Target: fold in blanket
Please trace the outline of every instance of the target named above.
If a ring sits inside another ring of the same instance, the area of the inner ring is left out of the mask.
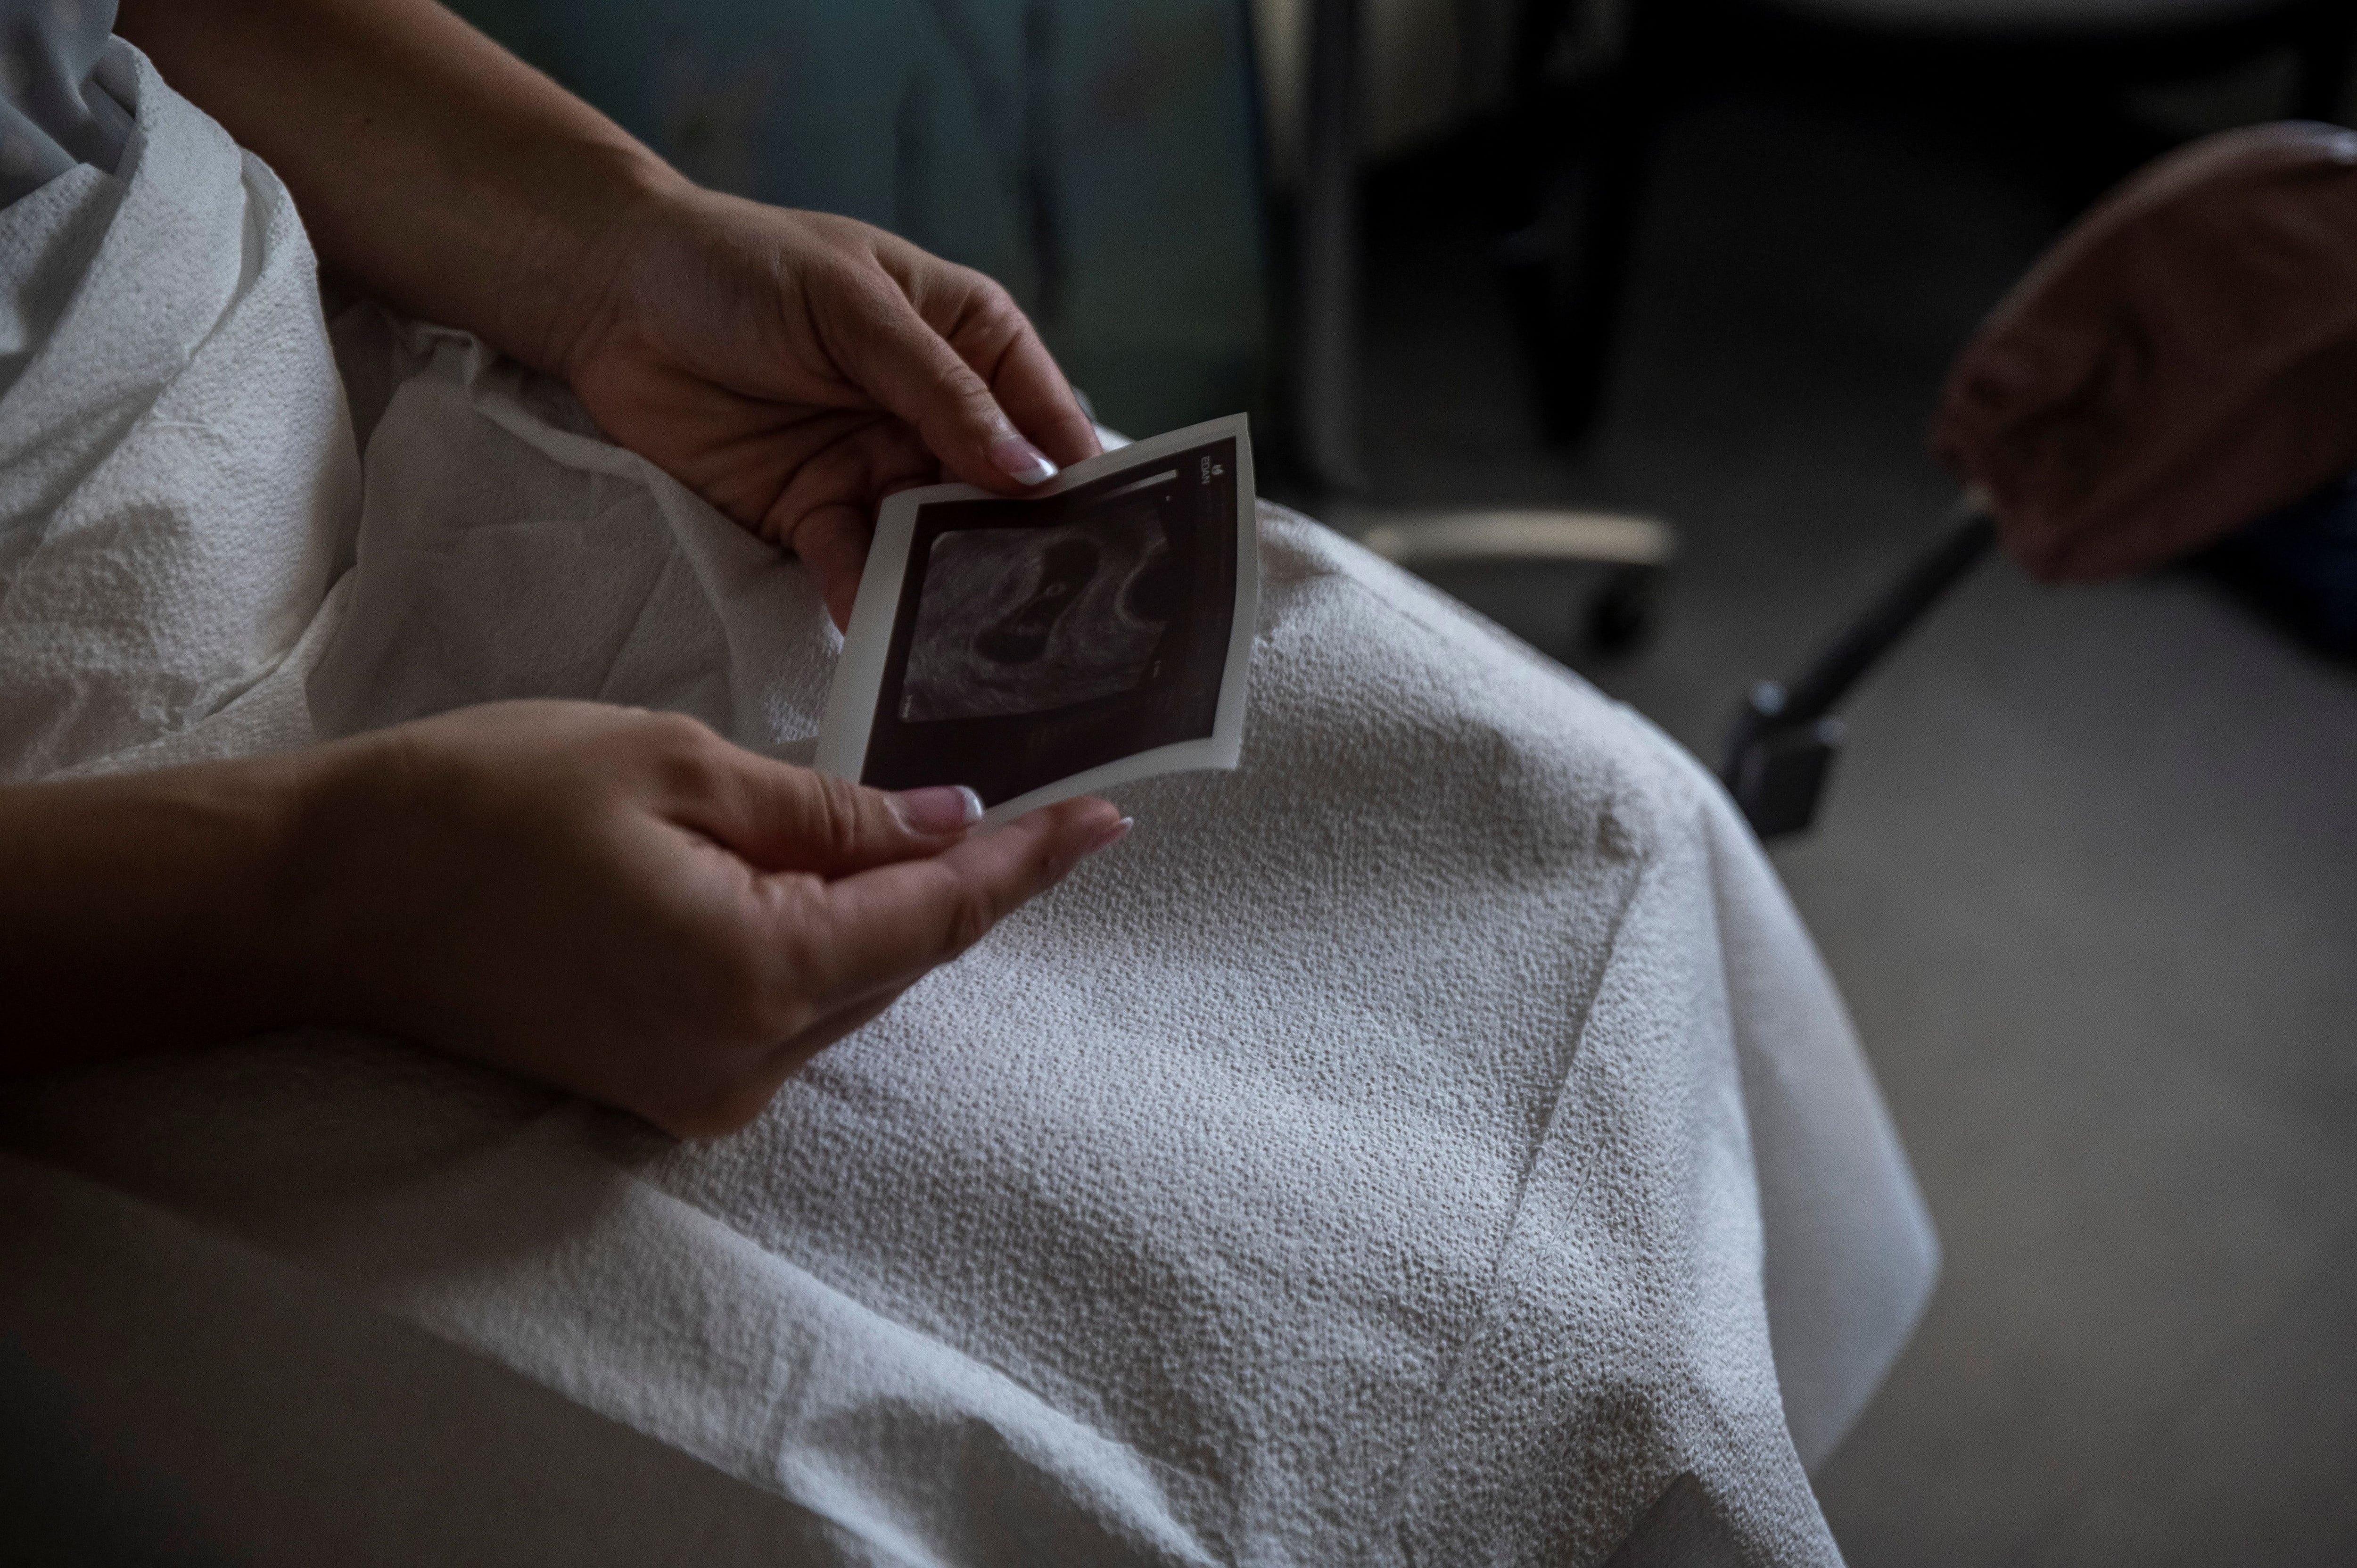
[[[382,1306],[806,1509],[847,1563],[1597,1562],[1672,1490],[1747,1563],[1837,1563],[1802,1467],[1835,1442],[1907,1336],[1933,1270],[1930,1227],[1833,989],[1760,852],[1711,779],[1648,725],[1444,598],[1311,522],[1265,508],[1262,612],[1243,767],[1125,790],[1139,830],[810,1066],[747,1133],[702,1145],[395,1045],[312,1036],[112,1069],[17,1097],[3,1114],[9,1144],[320,1271]],[[282,192],[145,71],[117,211],[40,360],[95,361],[111,341],[157,343],[137,395],[103,378],[40,408],[55,430],[107,432],[42,489],[9,475],[6,529],[41,533],[6,588],[7,777],[344,732],[500,695],[564,695],[679,708],[776,756],[806,756],[838,641],[804,575],[645,463],[598,440],[564,392],[454,334],[358,311],[337,327],[368,448],[348,571],[342,404],[313,328],[235,337],[262,310],[301,316],[280,282],[302,254]],[[155,321],[122,280],[163,245],[199,246]],[[265,690],[301,692],[265,723],[237,718]],[[273,499],[234,521],[231,492]]]
[[[312,652],[332,627],[328,592],[358,521],[358,456],[321,318],[316,262],[285,188],[269,170],[157,80],[143,58],[119,40],[108,47],[137,115],[114,175],[81,163],[0,212],[0,260],[33,340],[0,404],[0,781],[27,779],[79,767],[154,765],[301,743],[311,738],[296,647],[310,632]]]

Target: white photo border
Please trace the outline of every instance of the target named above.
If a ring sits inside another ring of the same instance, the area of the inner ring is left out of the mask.
[[[1240,761],[1249,666],[1256,628],[1260,582],[1255,480],[1247,415],[1237,413],[1136,441],[1074,465],[1023,499],[1049,497],[1228,436],[1236,440],[1235,597],[1211,735],[1163,746],[1072,774],[990,808],[982,821],[990,825],[1063,800],[1168,772],[1233,769]],[[969,485],[951,484],[902,491],[887,499],[881,510],[823,720],[813,764],[818,772],[857,781],[868,749],[920,510],[930,503],[966,500],[1003,500],[1009,498]]]

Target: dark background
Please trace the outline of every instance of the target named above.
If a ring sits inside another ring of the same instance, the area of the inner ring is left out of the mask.
[[[2040,588],[2001,562],[1985,566],[1860,694],[1819,830],[1774,856],[1847,997],[1940,1228],[1946,1267],[1926,1320],[1879,1398],[1818,1480],[1832,1528],[1853,1565],[2357,1563],[2357,675],[2309,654],[2192,571],[2090,588]],[[1564,452],[1541,439],[1471,147],[1446,144],[1383,163],[1372,176],[1363,446],[1377,503],[1559,502],[1661,515],[1684,536],[1658,636],[1630,657],[1603,660],[1577,645],[1588,575],[1527,570],[1449,574],[1445,583],[1713,760],[1748,682],[1785,672],[1933,537],[1956,487],[1926,456],[1922,434],[1950,357],[2070,215],[2040,162],[2104,156],[1986,119],[1948,121],[1767,81],[1675,115],[1660,145],[1604,416],[1588,445]],[[2182,132],[2276,115],[2285,78],[2278,62],[2166,100]],[[1321,497],[1334,521],[1361,527],[1364,500]]]

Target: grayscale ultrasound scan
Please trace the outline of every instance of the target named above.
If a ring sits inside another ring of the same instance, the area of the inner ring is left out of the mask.
[[[963,530],[935,537],[927,564],[899,712],[903,721],[917,722],[1037,713],[1134,690],[1147,680],[1178,603],[1177,571],[1154,495],[1134,495],[1078,524],[1054,529]]]
[[[820,767],[888,789],[955,782],[975,789],[989,808],[1022,808],[1157,771],[1232,767],[1241,743],[1243,682],[1258,588],[1249,435],[1238,416],[1155,438],[1075,466],[1039,497],[1006,498],[958,485],[905,493],[886,502],[820,743]]]

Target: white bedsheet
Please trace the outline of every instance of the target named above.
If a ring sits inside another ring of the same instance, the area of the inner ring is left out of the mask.
[[[1930,1227],[1831,984],[1756,845],[1710,779],[1639,717],[1317,524],[1265,509],[1263,606],[1243,767],[1125,789],[1139,830],[800,1075],[746,1134],[683,1146],[618,1116],[393,1044],[312,1035],[109,1068],[0,1101],[0,1141],[81,1181],[54,1191],[0,1172],[22,1203],[145,1202],[274,1255],[795,1506],[809,1552],[856,1563],[1597,1562],[1684,1475],[1731,1562],[1837,1562],[1803,1470],[1839,1438],[1908,1335],[1934,1269]],[[571,695],[684,709],[766,752],[807,755],[837,641],[802,574],[639,460],[597,439],[565,395],[457,335],[355,312],[337,332],[366,456],[354,534],[349,442],[299,230],[277,184],[136,61],[139,126],[80,291],[0,411],[0,435],[28,429],[0,467],[0,779],[256,750],[506,694]],[[178,246],[202,289],[144,282]],[[41,373],[83,404],[18,403]],[[143,343],[138,395],[108,365]]]

